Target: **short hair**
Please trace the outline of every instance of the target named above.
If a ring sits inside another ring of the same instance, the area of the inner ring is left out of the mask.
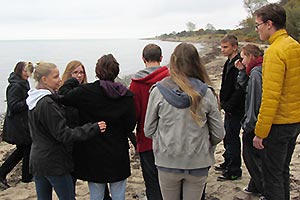
[[[286,27],[286,13],[283,7],[282,8],[279,4],[273,3],[272,4],[268,4],[260,8],[254,12],[254,14],[256,17],[260,17],[263,22],[267,22],[269,20],[273,22],[274,27],[278,30]]]
[[[161,62],[162,51],[160,47],[158,45],[154,44],[149,44],[145,46],[142,53],[143,58],[148,62]]]
[[[14,73],[20,77],[22,77],[22,72],[25,68],[26,62],[22,61],[21,61],[17,63],[14,69]]]
[[[84,75],[83,83],[87,83],[87,80],[86,71],[84,66],[80,61],[74,60],[68,63],[62,76],[62,81],[61,85],[62,84],[68,79],[72,77],[72,74],[71,74],[74,69],[80,66],[82,66],[83,70],[85,77]]]
[[[260,49],[257,45],[251,44],[245,44],[247,45],[243,46],[241,50],[243,51],[245,55],[249,56],[250,55],[254,55],[252,56],[258,57],[263,56],[264,53],[263,50]]]
[[[35,81],[40,82],[42,77],[44,76],[48,76],[51,72],[51,70],[57,68],[57,66],[55,64],[46,62],[39,62],[36,67],[34,71],[34,77],[33,77]]]
[[[221,43],[226,43],[227,42],[231,44],[232,46],[236,46],[234,45],[238,46],[238,40],[236,36],[228,34],[227,34],[222,38]]]
[[[104,55],[97,61],[95,70],[96,74],[97,77],[101,80],[105,80],[114,81],[117,76],[118,76],[119,72],[119,64],[113,56],[112,54],[107,54],[109,55]]]

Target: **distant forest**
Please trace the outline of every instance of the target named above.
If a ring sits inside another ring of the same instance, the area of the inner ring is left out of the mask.
[[[156,39],[165,40],[183,41],[181,40],[203,42],[208,41],[213,38],[215,39],[221,37],[225,34],[233,34],[237,36],[240,41],[253,42],[260,42],[258,35],[255,30],[255,20],[253,15],[254,11],[264,5],[268,4],[268,0],[243,0],[244,6],[248,13],[248,17],[240,22],[239,27],[233,30],[226,30],[220,29],[216,30],[212,24],[208,23],[205,28],[197,29],[195,24],[192,22],[186,22],[187,30],[179,32],[174,32],[167,34],[163,34],[159,36],[156,36]],[[298,41],[300,41],[300,0],[282,0],[278,3],[285,8],[287,16],[286,28],[289,34]]]

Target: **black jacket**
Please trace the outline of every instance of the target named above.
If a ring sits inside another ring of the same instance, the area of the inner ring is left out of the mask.
[[[124,90],[124,94],[120,96],[116,95],[112,97],[108,95],[104,88],[100,86],[100,81],[96,81],[92,83],[83,84],[72,90],[71,87],[66,84],[62,86],[62,89],[70,88],[70,92],[64,96],[63,101],[64,104],[73,106],[79,109],[80,119],[81,124],[88,122],[105,121],[107,126],[106,131],[101,135],[84,142],[75,142],[73,152],[75,168],[74,174],[77,178],[88,181],[101,183],[112,182],[123,180],[130,176],[130,163],[129,154],[128,133],[132,132],[135,126],[135,111],[133,99],[133,95],[128,89]]]
[[[100,133],[97,123],[93,124],[89,123],[81,127],[78,127],[74,129],[67,127],[63,109],[57,102],[57,98],[52,95],[46,95],[37,101],[36,107],[29,111],[29,126],[33,142],[31,147],[30,162],[30,168],[33,175],[38,176],[56,176],[68,174],[73,170],[73,164],[70,152],[68,150],[68,144],[75,141],[88,139]]]
[[[241,55],[237,54],[232,60],[229,60],[229,59],[225,62],[223,70],[221,87],[220,92],[220,99],[221,107],[227,114],[231,114],[243,116],[244,112],[245,93],[243,89],[237,84],[237,78],[239,71],[234,65],[235,61],[239,59]]]
[[[29,89],[29,85],[28,81],[23,79],[19,76],[12,72],[8,79],[9,84],[6,91],[7,103],[7,110],[4,123],[3,130],[3,140],[7,142],[12,144],[23,145],[31,145],[31,139],[29,131],[28,122],[28,107],[26,103],[26,99],[28,95],[27,93]]]

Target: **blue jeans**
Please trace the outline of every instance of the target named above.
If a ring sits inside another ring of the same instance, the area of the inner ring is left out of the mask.
[[[143,176],[145,183],[147,200],[160,200],[164,199],[162,197],[161,190],[159,184],[158,175],[158,171],[156,167],[155,162],[153,151],[152,150],[150,151],[140,152],[139,154],[142,171]]]
[[[59,199],[60,200],[74,200],[75,198],[74,188],[72,178],[70,174],[66,174],[68,175],[56,176],[34,176],[35,186],[36,186],[37,198],[39,200],[52,200],[52,191],[53,187]]]
[[[300,123],[295,124],[287,124],[277,125],[273,124],[269,133],[268,137],[263,140],[264,148],[262,160],[262,170],[264,181],[264,185],[265,195],[268,200],[290,200],[290,172],[289,167],[296,143],[296,140],[299,134],[300,130]]]
[[[240,122],[242,118],[242,116],[238,115],[231,115],[225,114],[224,124],[225,132],[226,132],[224,140],[223,140],[225,151],[223,155],[224,159],[225,159],[226,167],[228,173],[234,175],[241,175],[241,149],[240,132],[241,126]]]
[[[121,181],[110,183],[109,183],[112,200],[125,200],[126,184],[126,180],[128,179],[126,179]],[[104,198],[106,183],[100,183],[88,182],[88,185],[90,193],[90,200],[103,200]]]

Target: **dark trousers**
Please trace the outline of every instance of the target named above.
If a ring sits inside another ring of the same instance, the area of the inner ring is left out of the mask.
[[[4,179],[6,178],[7,174],[11,172],[14,167],[22,160],[22,181],[27,182],[31,180],[32,179],[32,175],[29,172],[29,161],[30,151],[31,145],[17,145],[15,150],[13,152],[5,161],[0,168],[0,177]]]
[[[253,192],[257,193],[264,194],[263,186],[262,169],[262,160],[261,162],[263,150],[260,150],[256,149],[253,145],[253,139],[255,135],[253,130],[252,132],[244,132],[242,137],[243,141],[243,156],[244,162],[248,171],[250,175],[250,180],[248,185],[248,189]]]
[[[241,124],[240,123],[242,116],[238,115],[233,115],[225,114],[224,124],[225,132],[226,132],[224,140],[223,140],[225,151],[223,155],[225,162],[227,173],[235,175],[241,175],[241,143],[239,135],[240,135]]]
[[[268,200],[290,200],[290,174],[289,167],[296,143],[297,136],[299,135],[300,129],[300,123],[296,124],[289,124],[277,125],[273,124],[269,133],[268,137],[263,140],[264,148],[262,160],[262,169],[264,181],[264,185],[265,195]]]
[[[153,151],[148,151],[144,152],[141,152],[139,153],[142,171],[143,176],[145,183],[147,200],[162,200],[161,190],[160,189],[158,177],[158,172],[156,166],[155,167],[154,156]]]

